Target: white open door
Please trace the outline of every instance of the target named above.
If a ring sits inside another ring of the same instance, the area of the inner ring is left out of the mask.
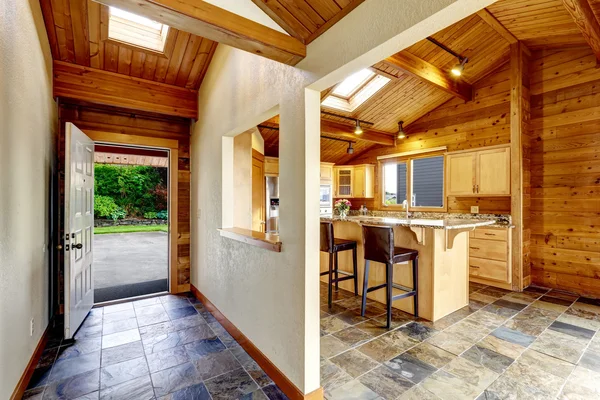
[[[65,208],[64,219],[65,246],[64,275],[65,315],[65,339],[71,339],[91,309],[94,303],[93,276],[92,263],[93,259],[94,191],[94,142],[72,123],[66,123],[65,146]]]

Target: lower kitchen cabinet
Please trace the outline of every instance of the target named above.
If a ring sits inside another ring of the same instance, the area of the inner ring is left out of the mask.
[[[470,281],[508,289],[512,289],[512,275],[511,252],[511,230],[508,228],[479,228],[470,232],[469,239],[469,261]]]

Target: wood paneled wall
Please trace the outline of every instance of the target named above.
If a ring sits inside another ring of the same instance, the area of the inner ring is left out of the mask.
[[[530,63],[531,93],[531,133],[532,139],[531,170],[531,229],[532,233],[531,260],[533,283],[551,287],[574,291],[587,296],[600,297],[600,69],[596,68],[596,60],[591,50],[586,48],[581,50],[547,51],[535,52]]]
[[[446,146],[449,152],[510,143],[510,75],[509,64],[506,63],[473,85],[474,91],[473,100],[466,102],[457,98],[451,99],[411,124],[407,127],[408,139],[399,140],[397,146],[393,147],[378,146],[351,160],[350,164],[377,163],[377,156],[442,146]],[[448,197],[448,212],[470,212],[471,205],[478,205],[481,213],[510,213],[510,197]],[[366,204],[369,209],[383,209],[373,200],[351,199],[354,208],[359,208],[361,204]],[[375,190],[378,194],[380,182],[377,176]]]
[[[177,193],[170,194],[177,196],[177,238],[176,255],[177,281],[175,286],[179,292],[189,290],[190,278],[190,154],[189,147],[191,120],[185,118],[167,117],[156,114],[135,113],[112,107],[91,106],[86,104],[76,104],[60,103],[59,111],[60,136],[58,146],[60,171],[64,172],[64,124],[70,121],[85,132],[106,132],[139,136],[147,137],[149,146],[157,139],[172,139],[178,141],[178,178]],[[60,204],[64,204],[62,193]]]

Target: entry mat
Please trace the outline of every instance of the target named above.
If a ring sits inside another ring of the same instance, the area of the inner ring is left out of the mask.
[[[168,291],[168,279],[159,279],[161,280],[148,281],[139,283],[115,286],[104,288],[94,290],[94,302],[97,303],[121,299],[144,295]]]

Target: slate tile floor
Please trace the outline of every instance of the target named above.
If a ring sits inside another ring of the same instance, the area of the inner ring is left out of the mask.
[[[54,329],[23,399],[63,399],[166,400],[243,399],[278,400],[287,398],[253,360],[198,301],[189,294],[181,296],[168,295],[93,309],[77,333],[73,345],[62,341],[62,325]]]
[[[469,399],[486,400],[509,399],[600,399],[600,301],[582,298],[570,293],[533,287],[517,293],[477,284],[470,284],[470,305],[434,323],[414,319],[411,315],[394,310],[392,331],[385,330],[385,311],[382,304],[368,302],[367,318],[360,317],[360,300],[352,293],[342,290],[335,294],[332,308],[327,307],[327,285],[321,283],[321,382],[328,400],[355,399],[443,399],[452,400]]]

